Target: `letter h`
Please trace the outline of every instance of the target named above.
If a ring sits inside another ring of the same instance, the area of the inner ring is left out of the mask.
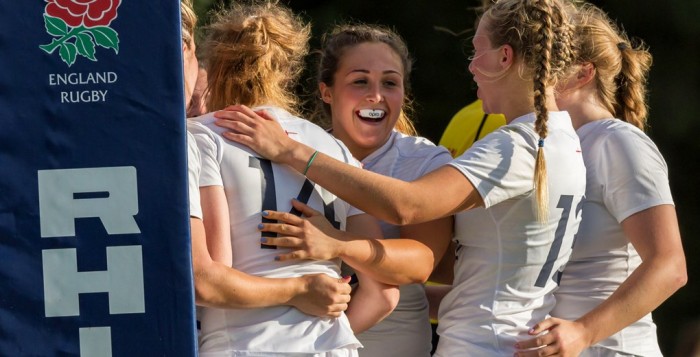
[[[142,251],[140,246],[115,246],[106,248],[107,262],[107,271],[99,271],[78,272],[76,249],[47,249],[42,251],[43,265],[45,313],[46,317],[71,316],[80,316],[78,294],[85,293],[108,292],[110,314],[145,313]]]

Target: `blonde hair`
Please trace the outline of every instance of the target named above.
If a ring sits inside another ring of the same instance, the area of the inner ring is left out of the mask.
[[[194,36],[195,28],[197,21],[197,17],[193,9],[191,0],[181,0],[181,32],[182,40],[184,45],[189,48],[194,42]]]
[[[548,115],[546,104],[546,91],[555,85],[557,81],[566,74],[575,57],[575,47],[573,39],[574,28],[571,22],[570,15],[566,10],[568,5],[559,0],[497,0],[487,7],[483,17],[488,19],[489,39],[494,46],[509,45],[513,48],[515,56],[521,58],[524,68],[532,77],[533,82],[534,106],[536,118],[535,129],[540,138],[538,143],[533,184],[536,201],[536,214],[540,222],[544,222],[548,215],[548,207],[547,174],[543,146],[548,133],[547,125]]]
[[[394,128],[398,131],[408,135],[418,135],[410,116],[414,112],[410,92],[410,77],[413,61],[409,53],[405,42],[398,33],[385,26],[364,24],[344,24],[335,26],[330,32],[323,35],[321,41],[321,49],[316,51],[319,56],[317,71],[317,83],[324,83],[331,88],[334,84],[335,76],[342,58],[347,49],[364,43],[383,43],[390,47],[401,60],[403,67],[403,77],[404,97],[400,114]],[[330,126],[331,116],[330,105],[320,100],[320,92],[315,95],[316,101],[316,108],[314,114],[314,120],[323,126]]]
[[[192,50],[195,44],[195,28],[197,21],[197,16],[193,9],[191,0],[181,0],[180,11],[181,9],[181,35],[184,48]],[[183,80],[183,85],[185,89],[185,93],[192,93],[194,88],[189,88],[190,84],[185,80]],[[183,62],[185,59],[183,56]],[[187,103],[186,99],[185,103]]]
[[[235,3],[230,8],[215,14],[213,23],[206,28],[206,40],[202,46],[208,75],[208,95],[207,106],[208,110],[220,110],[231,104],[243,104],[251,107],[265,104],[278,106],[294,114],[298,114],[299,106],[297,98],[292,91],[303,69],[303,60],[308,51],[308,43],[310,36],[310,26],[304,23],[289,9],[273,1],[256,1],[248,4]]]
[[[648,113],[648,107],[646,102],[647,92],[647,79],[652,61],[652,56],[641,41],[635,47],[627,36],[608,16],[604,11],[590,4],[583,4],[574,15],[576,26],[576,38],[580,49],[578,57],[578,63],[591,63],[594,67],[596,72],[595,81],[598,99],[602,105],[616,117],[644,130]]]

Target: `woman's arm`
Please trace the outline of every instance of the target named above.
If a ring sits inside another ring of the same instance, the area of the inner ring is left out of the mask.
[[[336,279],[324,274],[316,274],[293,278],[262,278],[246,274],[216,261],[212,260],[206,248],[206,241],[203,220],[191,217],[193,267],[196,299],[198,305],[221,308],[256,308],[283,305],[293,306],[307,314],[322,317],[338,317],[345,310],[350,299],[350,293],[349,278]]]
[[[212,259],[228,266],[232,266],[232,250],[230,234],[230,226],[228,205],[224,191],[222,186],[210,186],[200,187],[200,197],[203,215],[203,221],[206,234],[206,239],[207,247]]]
[[[382,283],[369,276],[366,271],[391,277],[391,274],[383,273],[379,264],[373,264],[373,260],[343,260],[355,270],[359,282],[347,310],[347,315],[354,333],[359,333],[373,326],[391,313],[398,303],[400,295],[398,286]],[[365,213],[348,217],[346,224],[346,233],[369,237],[365,242],[388,242],[383,240],[381,230],[377,220]],[[302,210],[303,215],[317,213],[319,217],[324,217],[306,205],[301,206],[296,205],[297,209],[303,208],[307,209],[306,213]],[[419,254],[417,258],[423,258]]]
[[[370,328],[381,321],[391,313],[397,305],[400,297],[398,286],[381,283],[365,275],[359,271],[356,271],[359,283],[352,295],[352,299],[348,306],[346,313],[354,333],[358,334]]]
[[[452,218],[448,217],[426,223],[402,227],[402,232],[408,237],[401,239],[375,239],[382,235],[376,219],[366,214],[353,216],[348,219],[348,228],[345,233],[332,227],[321,213],[294,199],[292,205],[303,214],[304,218],[283,212],[267,211],[266,217],[279,222],[260,225],[262,230],[279,233],[280,237],[267,239],[265,243],[293,249],[293,251],[279,256],[279,260],[296,259],[310,259],[325,260],[339,257],[358,271],[365,273],[371,278],[387,284],[399,285],[425,282],[433,269],[435,264],[443,255],[452,235]]]
[[[296,278],[265,278],[252,276],[231,268],[231,251],[229,217],[227,202],[221,186],[207,186],[200,189],[203,220],[191,217],[192,254],[196,301],[199,305],[223,308],[255,308],[282,305],[291,305],[308,314],[318,316],[338,316],[345,310],[350,299],[350,287],[347,279],[338,279],[322,274],[309,275]]]
[[[642,258],[642,263],[620,286],[608,299],[574,322],[553,318],[548,319],[534,326],[530,334],[536,335],[545,331],[549,333],[528,341],[519,343],[519,348],[527,348],[545,346],[544,350],[559,351],[565,356],[576,356],[584,349],[595,344],[640,319],[657,307],[687,282],[686,266],[675,209],[672,205],[660,205],[639,212],[625,219],[622,223],[623,231]],[[518,356],[538,356],[533,352],[521,351]]]
[[[216,124],[234,130],[223,134],[227,138],[247,146],[269,159],[276,162],[287,164],[354,206],[378,218],[391,223],[401,225],[419,223],[450,215],[458,211],[484,205],[481,197],[469,180],[455,168],[446,165],[413,182],[407,182],[395,179],[347,165],[321,153],[317,154],[312,163],[310,160],[315,150],[288,137],[276,121],[262,117],[248,108],[244,106],[233,106],[214,114],[218,118],[227,120],[218,120]]]

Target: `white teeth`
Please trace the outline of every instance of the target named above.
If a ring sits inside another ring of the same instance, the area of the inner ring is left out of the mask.
[[[378,119],[382,118],[385,114],[385,110],[371,109],[362,109],[358,111],[358,116],[374,119]]]

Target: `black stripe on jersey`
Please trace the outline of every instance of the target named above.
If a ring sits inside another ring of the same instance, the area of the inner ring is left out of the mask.
[[[313,184],[307,179],[306,179],[296,199],[307,205],[314,188],[314,184]],[[290,213],[298,216],[302,216],[302,212],[293,207],[290,212]]]
[[[274,177],[271,160],[261,159],[251,156],[249,159],[249,167],[256,168],[261,171],[261,184],[262,210],[268,210],[275,211],[277,210],[276,199],[276,193],[274,181]],[[261,232],[261,237],[277,237],[277,234],[273,232]],[[261,249],[275,249],[278,247],[274,246],[261,244]],[[262,223],[274,223],[277,221],[262,217]]]

